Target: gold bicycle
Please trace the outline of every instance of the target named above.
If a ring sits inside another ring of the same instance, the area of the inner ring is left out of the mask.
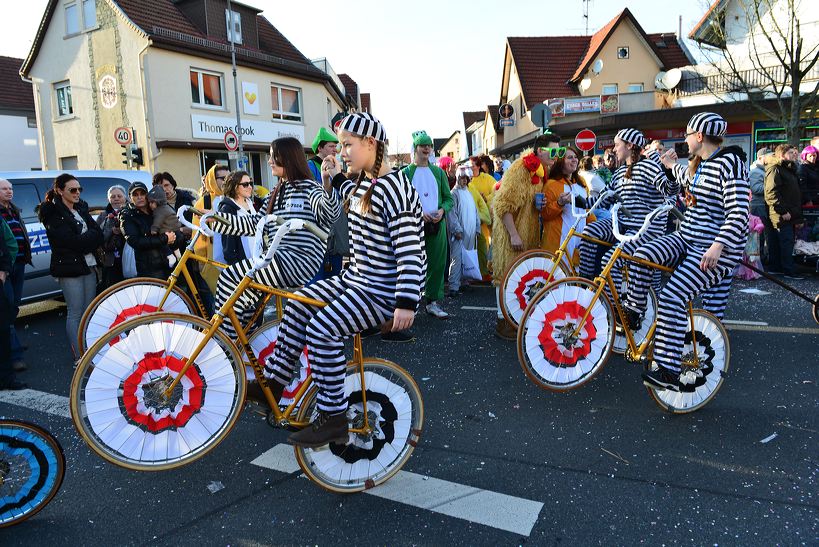
[[[612,210],[615,235],[618,241],[613,254],[600,275],[592,281],[575,277],[567,277],[549,284],[532,298],[521,320],[517,339],[519,360],[526,375],[541,388],[554,391],[567,391],[575,389],[590,381],[604,366],[612,352],[616,328],[621,329],[627,344],[625,355],[626,360],[650,366],[657,323],[656,318],[646,319],[642,323],[648,323],[646,337],[639,343],[628,324],[610,273],[617,259],[627,257],[621,252],[625,243],[639,238],[647,229],[653,218],[672,209],[673,205],[663,205],[647,216],[641,229],[634,235],[619,234],[617,214],[620,207],[617,203]],[[708,312],[696,309],[689,303],[688,324],[682,358],[682,372],[693,371],[699,376],[695,383],[679,392],[647,388],[652,400],[664,410],[673,413],[686,413],[696,411],[711,401],[721,387],[729,369],[730,347],[727,333],[719,320]],[[629,256],[630,261],[670,273],[671,268]],[[612,301],[605,292],[607,286],[611,292]],[[615,313],[620,322],[615,326]]]
[[[326,240],[327,235],[313,224],[298,220],[283,221],[265,255],[254,259],[254,265],[221,308],[208,321],[191,315],[159,312],[131,319],[106,332],[84,355],[75,371],[70,392],[71,415],[77,430],[94,452],[111,463],[133,470],[152,471],[171,469],[196,461],[217,446],[233,428],[244,406],[246,394],[246,366],[250,367],[269,404],[268,423],[276,428],[295,429],[309,426],[316,413],[317,390],[308,371],[296,389],[285,409],[280,409],[262,373],[262,365],[232,306],[245,289],[320,306],[327,304],[254,282],[255,273],[270,262],[283,236],[292,230],[307,229]],[[349,438],[347,444],[332,444],[316,449],[295,447],[295,456],[305,475],[327,490],[343,493],[356,492],[379,485],[397,473],[413,452],[422,432],[424,413],[421,392],[410,374],[393,362],[364,356],[360,336],[354,336],[353,357],[346,367],[345,392],[348,400]],[[230,341],[219,327],[228,319],[239,334],[237,342]],[[260,250],[264,223],[280,221],[270,214],[258,223],[256,248]]]

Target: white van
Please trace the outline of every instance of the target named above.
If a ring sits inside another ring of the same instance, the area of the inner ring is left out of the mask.
[[[51,188],[56,177],[62,173],[67,172],[75,176],[83,188],[82,199],[88,203],[93,216],[108,205],[107,190],[114,185],[122,185],[126,190],[133,181],[141,181],[150,189],[152,182],[152,176],[146,171],[40,171],[0,172],[0,178],[8,180],[12,184],[14,193],[13,203],[21,210],[21,217],[25,223],[32,249],[33,266],[26,265],[22,302],[28,303],[60,296],[60,287],[49,272],[51,251],[44,227],[40,222],[37,215],[38,207],[43,200],[47,191]]]

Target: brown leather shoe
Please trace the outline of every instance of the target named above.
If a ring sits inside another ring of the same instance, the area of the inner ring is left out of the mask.
[[[504,319],[498,319],[495,329],[495,335],[503,340],[514,341],[517,339],[517,329],[510,323]]]
[[[246,396],[247,402],[253,402],[262,405],[266,407],[268,404],[261,387],[257,381],[253,381],[247,383],[247,391]],[[277,402],[281,400],[285,386],[272,379],[267,379],[268,385],[272,392]]]
[[[324,412],[319,411],[318,415],[311,425],[290,435],[288,439],[292,444],[307,448],[315,448],[323,446],[331,442],[339,444],[347,444],[348,440],[348,423],[346,412],[339,413],[331,415]]]

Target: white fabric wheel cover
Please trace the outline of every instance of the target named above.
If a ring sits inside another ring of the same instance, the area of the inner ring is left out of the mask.
[[[158,311],[158,307],[167,289],[161,286],[149,284],[140,284],[127,286],[111,294],[100,302],[86,323],[85,342],[87,348],[91,347],[95,342],[107,332],[125,321],[138,316]],[[188,314],[192,311],[181,297],[172,291],[168,296],[162,309],[163,311]],[[112,340],[111,345],[117,342]]]
[[[111,451],[126,459],[143,463],[165,463],[183,458],[206,447],[227,422],[237,404],[237,384],[229,353],[213,339],[208,342],[193,366],[188,369],[168,402],[158,400],[157,393],[177,376],[183,365],[183,358],[191,354],[205,334],[184,322],[167,321],[150,323],[133,329],[115,345],[95,356],[93,369],[83,389],[85,421],[101,443]]]
[[[566,336],[574,331],[588,308],[594,295],[591,287],[560,282],[540,298],[527,319],[524,336],[526,357],[531,370],[547,384],[555,387],[572,385],[590,376],[602,363],[606,353],[611,327],[602,296],[596,300],[576,339],[572,340]]]
[[[695,314],[694,319],[699,365],[703,375],[692,387],[688,387],[679,392],[668,390],[655,390],[656,397],[670,408],[683,410],[691,408],[702,403],[719,387],[725,368],[728,355],[724,333],[715,323],[713,318],[699,314]],[[685,337],[685,345],[683,351],[683,358],[692,355],[693,349],[690,324]]]
[[[554,267],[554,262],[550,256],[538,255],[527,258],[517,265],[508,277],[504,290],[504,304],[509,315],[518,325],[528,305],[537,292],[551,282],[566,277],[562,268],[557,267],[552,278],[550,273]]]
[[[318,449],[303,449],[305,458],[317,474],[324,475],[336,484],[359,485],[370,480],[374,481],[391,470],[395,461],[401,458],[416,433],[412,431],[414,409],[412,399],[404,386],[373,370],[365,370],[368,422],[375,431],[369,439],[350,432],[347,445],[333,443]],[[360,376],[357,370],[345,378],[345,391],[349,405],[347,416],[352,427],[362,426],[363,410]],[[311,420],[316,418],[315,408]]]
[[[253,334],[253,339],[249,342],[258,362],[263,366],[266,360],[273,354],[275,347],[279,329],[279,324],[273,324]],[[294,401],[293,399],[310,372],[310,367],[308,357],[307,348],[305,347],[300,358],[299,363],[300,367],[299,372],[285,389],[279,404],[280,407],[285,408]],[[256,377],[252,367],[246,367],[246,372],[248,381],[255,381]]]

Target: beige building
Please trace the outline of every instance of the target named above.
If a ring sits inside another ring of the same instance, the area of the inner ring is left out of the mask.
[[[456,161],[460,161],[461,146],[460,142],[461,136],[461,131],[454,131],[441,147],[439,153],[439,157],[449,157]]]
[[[215,163],[228,163],[229,155],[224,142],[226,130],[237,131],[237,108],[241,118],[242,140],[250,171],[255,180],[270,184],[267,152],[272,139],[293,135],[308,147],[320,127],[328,127],[336,113],[359,107],[350,103],[342,83],[325,60],[319,68],[306,58],[254,8],[234,1],[230,13],[225,0],[141,0],[50,0],[21,75],[33,83],[37,117],[41,133],[43,169],[123,169],[123,148],[115,141],[115,129],[132,126],[144,159],[143,170],[171,172],[182,186],[198,188],[201,176]],[[240,105],[236,105],[228,32],[234,32]]]

